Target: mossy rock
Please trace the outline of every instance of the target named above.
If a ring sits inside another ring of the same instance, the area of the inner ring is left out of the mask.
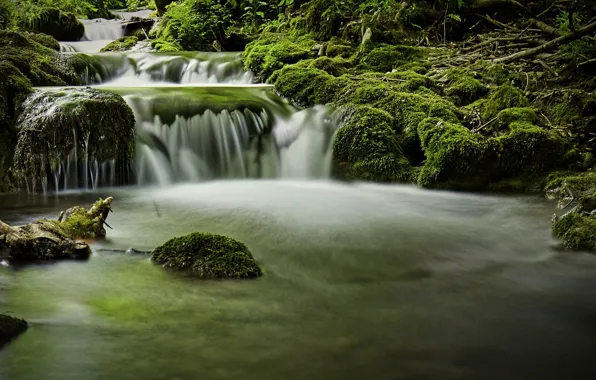
[[[111,42],[100,50],[100,52],[121,52],[129,50],[136,45],[139,40],[136,36],[128,36],[124,37],[121,37]]]
[[[65,89],[40,91],[30,96],[22,106],[23,110],[16,124],[18,133],[12,168],[12,172],[20,184],[27,184],[33,189],[39,188],[47,179],[48,173],[53,173],[75,148],[80,152],[86,151],[88,163],[96,161],[100,164],[114,159],[117,165],[129,165],[134,156],[135,138],[135,120],[132,111],[123,99],[118,95],[91,88],[79,89]],[[80,154],[81,164],[85,161]]]
[[[494,174],[493,166],[498,157],[498,150],[496,144],[492,144],[484,137],[470,132],[467,128],[459,124],[446,122],[439,118],[427,118],[418,125],[418,133],[426,158],[425,163],[418,178],[418,185],[425,187],[440,188],[458,190],[475,190],[484,189]]]
[[[75,14],[67,12],[64,12],[56,8],[47,7],[40,10],[40,14],[35,20],[27,21],[20,21],[20,27],[22,28],[37,33],[43,33],[51,36],[60,41],[77,41],[84,37],[85,31],[84,25],[78,20]]]
[[[346,74],[348,70],[352,65],[351,61],[341,58],[319,57],[311,62],[307,67],[310,68],[322,70],[333,76],[337,77]]]
[[[55,50],[59,46],[56,40],[46,35],[15,31],[6,31],[0,30],[0,191],[8,191],[14,188],[12,181],[8,176],[8,170],[12,163],[13,154],[16,143],[16,131],[14,126],[20,105],[33,90],[32,86],[48,85],[53,86],[71,84],[80,84],[79,79],[72,67],[61,60]]]
[[[356,48],[348,43],[336,42],[331,42],[327,45],[325,53],[327,57],[333,58],[338,57],[344,58],[348,58],[352,56],[356,52]]]
[[[181,237],[173,238],[157,248],[152,252],[151,261],[164,267],[179,270],[186,270],[201,278],[210,279],[233,279],[254,278],[262,276],[263,272],[246,246],[242,243],[226,236],[197,232]]]
[[[357,68],[362,71],[390,72],[394,69],[397,69],[416,60],[420,60],[425,56],[421,49],[415,47],[404,45],[394,45],[376,44],[368,42],[362,47],[359,56],[359,64]]]
[[[348,179],[366,180],[380,182],[411,182],[413,171],[407,160],[403,155],[397,143],[393,129],[393,120],[392,116],[381,110],[366,106],[349,106],[345,111],[344,121],[336,134],[333,149],[333,157],[336,167],[336,172],[341,178]]]
[[[488,100],[482,103],[481,105],[482,119],[488,121],[498,116],[497,115],[502,111],[509,108],[526,108],[530,105],[528,100],[519,89],[508,84],[505,84],[495,89]]]
[[[287,65],[296,63],[304,59],[313,58],[317,54],[311,49],[317,44],[314,40],[307,38],[292,40],[288,36],[282,35],[265,33],[259,39],[252,42],[247,45],[242,57],[246,69],[251,71],[264,81],[268,81],[273,72],[282,68]]]
[[[305,68],[298,65],[291,65],[277,71],[270,77],[269,82],[273,84],[280,95],[290,99],[299,105],[309,107],[318,104],[326,104],[335,101],[346,87],[352,85],[353,81],[345,77],[335,77],[322,70],[314,68]]]
[[[580,212],[579,210],[573,210],[562,216],[553,220],[553,233],[560,238],[568,249],[575,250],[596,251],[596,216],[589,214]]]
[[[24,320],[20,319],[4,314],[0,314],[0,348],[7,343],[22,333],[26,331],[28,327],[28,323]]]
[[[461,106],[469,104],[475,101],[488,93],[488,88],[486,86],[473,76],[473,74],[463,69],[456,68],[447,70],[443,78],[438,81],[445,83],[445,95],[452,99],[457,104]]]

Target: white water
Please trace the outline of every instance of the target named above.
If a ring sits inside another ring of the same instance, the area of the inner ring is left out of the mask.
[[[186,52],[181,54],[161,53],[131,53],[125,54],[115,53],[89,54],[86,58],[89,63],[90,70],[80,74],[82,81],[87,84],[95,84],[99,83],[109,86],[152,86],[157,83],[200,84],[251,84],[254,76],[249,72],[245,72],[240,61],[241,53],[208,53]]]

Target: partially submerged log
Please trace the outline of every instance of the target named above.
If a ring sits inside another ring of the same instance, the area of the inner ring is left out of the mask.
[[[89,211],[77,206],[62,212],[58,220],[43,219],[27,225],[12,227],[0,221],[0,252],[9,259],[21,261],[50,260],[57,259],[85,259],[90,256],[91,250],[88,244],[76,239],[105,237],[106,232],[104,228],[108,214],[111,210],[112,196],[105,200],[99,199]]]

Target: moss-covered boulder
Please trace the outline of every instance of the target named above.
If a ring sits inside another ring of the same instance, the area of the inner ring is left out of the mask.
[[[24,320],[17,318],[4,314],[0,314],[0,348],[7,343],[25,331],[26,331],[28,327],[28,323]]]
[[[337,173],[341,178],[348,179],[368,180],[380,182],[411,182],[413,171],[407,160],[399,148],[393,128],[393,117],[385,111],[366,106],[352,106],[347,109],[345,119],[337,133],[334,141],[333,156]]]
[[[553,232],[558,238],[562,240],[565,245],[568,249],[575,250],[596,251],[596,216],[591,214],[581,212],[580,210],[573,210],[561,217],[553,219]]]
[[[391,72],[390,71],[408,64],[413,61],[422,59],[425,56],[422,50],[413,46],[401,45],[393,45],[366,43],[361,49],[359,53],[359,63],[358,68],[362,71]]]
[[[84,37],[85,31],[84,25],[78,20],[75,14],[51,7],[46,7],[39,10],[39,14],[35,15],[35,19],[23,19],[19,20],[19,26],[23,29],[38,33],[43,33],[51,36],[60,41],[77,41]]]
[[[33,90],[31,86],[46,85],[56,85],[79,84],[79,79],[71,66],[63,62],[56,51],[60,46],[54,38],[46,35],[23,32],[0,30],[0,191],[12,190],[13,186],[12,182],[8,176],[8,170],[12,163],[13,154],[16,143],[16,132],[14,126],[20,105]]]
[[[286,65],[297,63],[301,60],[314,57],[317,53],[312,49],[317,43],[313,40],[305,37],[295,40],[287,36],[278,34],[265,33],[259,39],[252,42],[247,45],[242,57],[245,69],[252,71],[259,78],[263,81],[267,81],[273,72],[284,67]]]
[[[482,136],[472,133],[466,128],[460,124],[450,123],[438,118],[427,118],[418,125],[418,134],[426,157],[426,161],[418,178],[418,184],[425,187],[442,188],[460,190],[484,189],[494,174],[494,163],[498,157],[498,150],[495,144],[491,144],[487,139]]]
[[[30,96],[22,106],[23,110],[16,123],[17,141],[13,160],[12,173],[21,186],[25,186],[34,191],[39,189],[48,179],[48,173],[53,173],[74,151],[79,152],[78,156],[79,164],[91,165],[96,161],[99,165],[115,159],[117,165],[127,167],[134,157],[135,137],[135,120],[132,111],[120,95],[89,88],[83,89],[65,89],[38,91]]]
[[[446,71],[444,75],[439,81],[445,83],[445,95],[452,99],[457,105],[466,105],[475,101],[488,93],[488,87],[486,86],[477,79],[469,72],[463,69],[458,68],[454,68]]]
[[[246,246],[242,243],[228,237],[213,234],[196,232],[182,237],[173,238],[157,248],[152,252],[151,261],[164,267],[173,269],[190,271],[194,275],[204,279],[247,278],[253,278],[261,276],[263,272]]]
[[[100,50],[100,52],[121,52],[129,50],[136,45],[139,40],[136,36],[124,36],[126,37],[121,37],[111,42]]]

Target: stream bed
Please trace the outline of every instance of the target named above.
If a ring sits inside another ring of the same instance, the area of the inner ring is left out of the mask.
[[[0,310],[29,320],[31,329],[0,351],[0,380],[182,379],[542,379],[596,379],[592,353],[596,352],[596,255],[564,252],[550,234],[550,217],[555,211],[555,205],[537,197],[509,197],[429,191],[408,186],[339,183],[323,180],[229,180],[156,187],[133,187],[70,192],[53,195],[0,195],[0,220],[10,224],[24,224],[42,217],[56,218],[60,211],[74,205],[88,205],[100,196],[115,197],[107,240],[92,243],[94,253],[89,261],[0,268]],[[245,281],[202,281],[165,270],[150,263],[147,255],[123,253],[130,247],[147,252],[172,237],[195,231],[221,233],[243,241],[266,271],[261,279]]]

